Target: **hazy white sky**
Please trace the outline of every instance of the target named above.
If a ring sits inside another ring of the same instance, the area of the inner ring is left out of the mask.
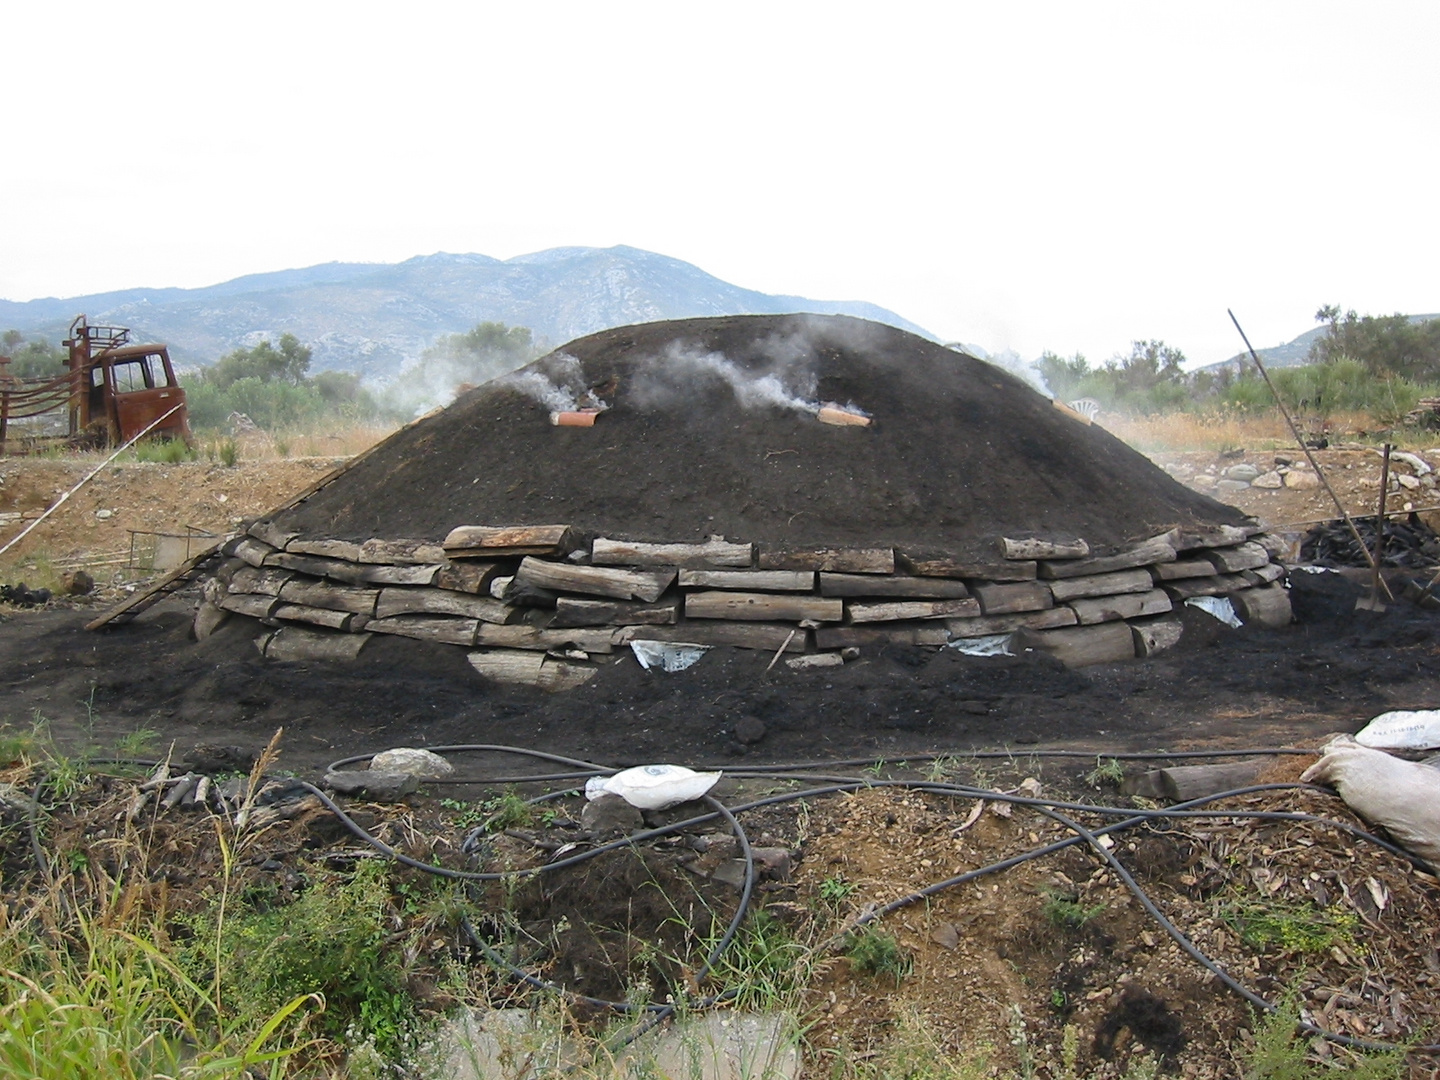
[[[5,92],[0,97],[0,297],[17,300],[139,286],[201,286],[243,274],[336,260],[388,262],[442,250],[505,257],[554,246],[630,244],[680,258],[746,288],[883,304],[943,336],[1032,356],[1047,348],[1103,360],[1137,338],[1161,337],[1198,362],[1225,358],[1240,345],[1224,311],[1232,306],[1257,345],[1273,345],[1311,327],[1315,308],[1330,301],[1371,313],[1440,311],[1440,130],[1440,3],[1290,3],[513,3],[46,3],[0,10]]]

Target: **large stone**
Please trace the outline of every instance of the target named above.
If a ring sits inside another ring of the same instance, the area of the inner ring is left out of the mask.
[[[1260,474],[1260,470],[1256,466],[1246,463],[1239,463],[1226,469],[1223,475],[1228,479],[1238,481],[1253,482]]]
[[[611,839],[629,835],[640,830],[644,823],[640,810],[630,804],[623,797],[607,793],[587,802],[582,811],[581,822],[583,829],[595,839]]]
[[[428,750],[404,747],[387,750],[377,754],[370,760],[369,769],[373,771],[406,773],[421,779],[441,779],[454,773],[454,766],[445,758]]]
[[[366,798],[379,802],[395,802],[416,791],[419,785],[419,777],[401,772],[385,772],[367,769],[331,771],[322,778],[321,785],[338,794]]]
[[[799,1029],[793,1018],[783,1013],[745,1013],[719,1010],[686,1019],[646,1035],[626,1050],[619,1075],[632,1078],[647,1077],[684,1078],[688,1080],[791,1080],[799,1076],[802,1063],[799,1042]]]
[[[1282,487],[1284,483],[1283,477],[1277,471],[1271,471],[1266,473],[1260,474],[1251,481],[1251,485],[1256,488],[1263,489],[1278,489]]]

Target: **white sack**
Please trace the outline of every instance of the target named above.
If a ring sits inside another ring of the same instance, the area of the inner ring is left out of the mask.
[[[706,794],[722,776],[721,772],[699,773],[685,767],[666,764],[658,764],[631,768],[608,777],[587,779],[585,790],[587,798],[593,800],[604,794],[618,795],[637,808],[644,810],[659,810],[699,798]]]
[[[1347,805],[1366,821],[1384,827],[1395,841],[1436,868],[1440,868],[1440,770],[1427,765],[1401,760],[1382,751],[1360,745],[1351,736],[1343,735],[1331,740],[1322,750],[1322,758],[1303,773],[1300,781],[1333,785]]]
[[[1355,735],[1355,740],[1363,746],[1380,749],[1397,750],[1421,750],[1440,747],[1440,710],[1414,710],[1410,711],[1393,711],[1380,714]]]

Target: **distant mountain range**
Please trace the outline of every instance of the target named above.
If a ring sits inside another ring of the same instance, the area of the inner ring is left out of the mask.
[[[289,332],[313,348],[312,370],[338,369],[386,382],[441,335],[464,331],[485,320],[528,327],[552,347],[612,326],[665,319],[732,314],[818,313],[851,315],[886,323],[933,339],[933,335],[889,310],[864,302],[830,301],[766,294],[729,284],[684,261],[629,247],[602,248],[562,247],[504,260],[477,254],[422,255],[397,264],[335,263],[247,276],[204,288],[133,289],[62,299],[0,302],[0,326],[59,341],[74,316],[84,312],[92,322],[129,326],[133,339],[166,342],[181,365],[206,365],[229,351]]]
[[[1257,348],[1256,351],[1267,368],[1278,368],[1300,366],[1308,362],[1311,346],[1327,334],[1328,326],[1318,325],[1287,343],[1267,348]],[[1252,363],[1248,353],[1241,352],[1227,360],[1207,365],[1199,370],[1213,370],[1226,366],[1238,367],[1242,370]],[[1407,316],[1412,323],[1424,322],[1440,318],[1440,313]]]

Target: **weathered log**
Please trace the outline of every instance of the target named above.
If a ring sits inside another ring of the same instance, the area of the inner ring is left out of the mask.
[[[878,624],[859,626],[833,626],[821,627],[815,631],[816,647],[820,649],[836,649],[881,644],[895,644],[919,646],[942,646],[948,643],[949,637],[943,624],[932,622],[916,624]]]
[[[591,561],[597,565],[650,566],[697,568],[714,567],[749,567],[753,560],[754,548],[752,544],[727,543],[722,537],[713,537],[703,544],[681,543],[662,544],[621,541],[598,538],[592,544]]]
[[[1143,658],[1150,657],[1177,644],[1183,635],[1183,624],[1179,617],[1173,614],[1164,614],[1129,621],[1135,646],[1136,656]]]
[[[621,643],[626,631],[618,627],[594,629],[543,629],[522,625],[497,626],[482,623],[476,632],[474,645],[517,649],[545,651],[570,648],[580,649],[589,654],[605,654],[613,652],[616,643]]]
[[[405,614],[370,620],[366,627],[368,631],[395,635],[447,644],[470,646],[474,645],[477,628],[483,625],[477,619],[453,616],[424,614]]]
[[[232,554],[252,567],[260,567],[264,565],[267,558],[274,554],[276,549],[266,543],[246,536],[240,540],[234,545]]]
[[[1243,590],[1233,593],[1230,597],[1244,623],[1274,629],[1283,628],[1291,622],[1293,615],[1288,591],[1278,583],[1267,586]]]
[[[418,539],[404,539],[386,540],[377,538],[368,540],[360,545],[360,561],[366,563],[401,565],[406,564],[438,564],[444,562],[445,556],[443,546],[432,540]]]
[[[436,564],[405,564],[399,565],[377,564],[367,564],[360,567],[359,581],[369,584],[406,586],[426,586],[435,583],[443,564]]]
[[[361,544],[356,542],[336,539],[308,539],[298,535],[285,544],[285,550],[297,554],[306,554],[344,560],[357,563],[361,561]]]
[[[279,602],[275,597],[257,594],[230,594],[219,599],[216,605],[225,610],[257,619],[267,619]]]
[[[1252,542],[1247,542],[1237,546],[1204,552],[1204,557],[1213,564],[1218,572],[1231,573],[1258,568],[1267,565],[1270,560],[1269,554],[1262,545]]]
[[[936,577],[860,575],[820,573],[820,595],[828,597],[876,597],[926,599],[956,599],[969,597],[970,593],[963,581]]]
[[[793,670],[800,671],[839,667],[843,667],[844,661],[839,652],[822,652],[786,659],[786,666]]]
[[[266,636],[261,652],[266,658],[275,661],[354,661],[370,638],[369,634],[342,633],[290,625],[284,627]]]
[[[1155,581],[1159,582],[1212,576],[1217,572],[1214,564],[1206,558],[1177,559],[1175,562],[1155,564],[1147,568]]]
[[[450,562],[442,563],[432,583],[437,588],[474,594],[488,594],[490,582],[500,573],[500,563],[467,561],[458,563]]]
[[[1133,569],[1049,582],[1050,592],[1058,603],[1080,598],[1146,592],[1155,587],[1150,572],[1146,569]]]
[[[290,622],[298,622],[321,626],[338,631],[348,631],[352,620],[359,617],[350,612],[331,609],[312,607],[299,604],[280,602],[271,613],[272,618]]]
[[[813,591],[816,574],[812,571],[770,570],[716,570],[680,569],[677,583],[683,588],[705,588],[744,591],[807,592]]]
[[[368,616],[373,615],[379,594],[379,590],[305,579],[297,577],[283,585],[278,597],[288,603],[346,611]]]
[[[1010,584],[976,584],[972,590],[978,600],[981,611],[987,616],[1001,614],[1041,610],[1053,607],[1054,601],[1048,588],[1037,582],[1023,582]]]
[[[1077,667],[1100,663],[1106,663],[1135,658],[1135,647],[1131,630],[1126,622],[1120,621],[1087,626],[1038,631],[1023,629],[1016,632],[1015,646],[1022,649],[1031,649],[1052,654],[1068,667]]]
[[[516,582],[523,582],[543,589],[609,597],[623,600],[638,599],[652,604],[676,578],[676,570],[625,570],[549,562],[533,557],[525,557],[515,575]]]
[[[1263,760],[1195,766],[1175,766],[1149,771],[1139,776],[1128,779],[1122,784],[1122,791],[1126,794],[1174,802],[1185,802],[1252,785],[1264,765]]]
[[[761,550],[757,564],[762,569],[823,571],[866,574],[892,574],[895,569],[895,557],[893,548],[855,549],[814,548],[802,549]]]
[[[1163,588],[1174,599],[1181,600],[1196,596],[1223,595],[1229,594],[1251,587],[1252,582],[1242,574],[1226,574],[1205,578],[1197,578],[1163,583]]]
[[[927,577],[978,580],[996,582],[1004,582],[1034,580],[1037,575],[1038,563],[1033,560],[980,560],[955,556],[909,553],[897,550],[897,564],[909,574]]]
[[[1162,589],[1154,589],[1147,592],[1104,596],[1072,600],[1068,605],[1074,610],[1081,625],[1088,625],[1123,619],[1162,614],[1171,611],[1172,605],[1169,597]]]
[[[1089,546],[1083,539],[1045,540],[1030,538],[1000,538],[998,543],[1001,556],[1008,560],[1040,560],[1083,559],[1089,555]]]
[[[1286,570],[1283,565],[1273,562],[1249,571],[1260,583],[1268,583],[1283,579],[1286,575]]]
[[[238,594],[243,593],[278,596],[282,587],[294,576],[292,572],[281,568],[255,568],[247,565],[237,570],[231,575],[227,591]]]
[[[591,665],[548,657],[544,653],[504,649],[489,649],[470,653],[468,659],[474,669],[484,677],[498,683],[513,685],[528,685],[546,692],[560,692],[576,688],[592,678],[598,669]]]
[[[1025,628],[1037,630],[1073,626],[1077,624],[1077,616],[1069,607],[1061,606],[1042,611],[961,619],[948,619],[945,625],[951,638],[969,638],[1009,633]]]
[[[651,605],[627,601],[591,600],[563,596],[556,599],[556,615],[549,625],[551,629],[598,626],[643,625],[671,625],[677,622],[679,607],[678,598]]]
[[[281,567],[312,576],[353,585],[375,584],[382,585],[426,585],[435,579],[439,569],[439,564],[417,565],[362,564],[320,556],[299,554],[291,552],[273,552],[266,560],[267,567]]]
[[[203,641],[216,631],[229,617],[229,612],[209,601],[205,601],[198,605],[192,626],[193,633],[197,641]]]
[[[1202,548],[1219,548],[1237,545],[1246,541],[1252,532],[1246,528],[1226,525],[1214,527],[1179,526],[1155,538],[1168,544],[1178,552],[1187,552]]]
[[[252,522],[246,531],[248,535],[269,545],[274,548],[283,550],[289,542],[299,536],[298,532],[284,530],[268,519],[263,519]]]
[[[1126,569],[1176,561],[1176,553],[1173,547],[1161,540],[1151,540],[1135,548],[1109,556],[1058,562],[1042,562],[1039,569],[1040,578],[1059,579],[1100,574]]]
[[[847,605],[849,620],[853,624],[977,616],[981,615],[981,605],[976,599],[967,597],[962,599],[879,602],[850,601]]]
[[[498,556],[526,556],[543,555],[563,557],[578,546],[578,537],[569,525],[550,525],[546,526],[515,526],[511,527],[461,526],[451,530],[442,543],[446,553],[452,558],[494,558]]]
[[[494,599],[440,589],[392,587],[381,590],[375,610],[375,617],[382,618],[400,614],[419,613],[454,615],[474,618],[487,623],[504,624],[519,614],[517,609]]]
[[[684,601],[684,611],[687,619],[712,619],[754,621],[794,621],[839,622],[845,617],[843,600],[792,595],[719,591],[688,593]]]
[[[807,631],[796,626],[720,621],[701,621],[672,626],[627,627],[622,629],[622,641],[649,640],[747,648],[775,652],[783,647],[789,652],[804,652],[807,644]]]

